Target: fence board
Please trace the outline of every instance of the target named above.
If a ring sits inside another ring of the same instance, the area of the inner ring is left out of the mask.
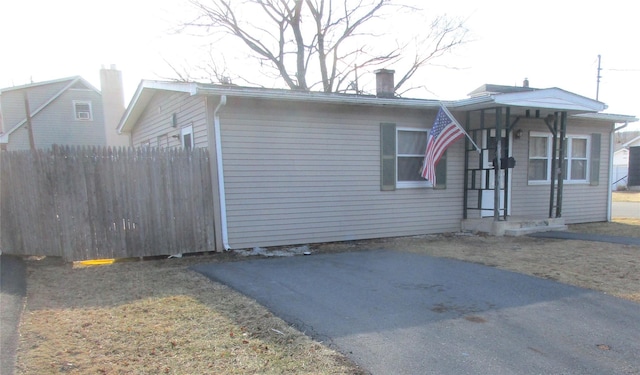
[[[215,250],[213,211],[215,200],[212,193],[208,153],[206,149],[181,150],[173,149],[79,148],[55,146],[50,150],[0,152],[0,247],[5,254],[59,256],[69,261],[90,259],[150,256]]]

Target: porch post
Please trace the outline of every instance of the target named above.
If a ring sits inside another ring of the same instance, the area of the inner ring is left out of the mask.
[[[556,111],[554,114],[554,120],[552,132],[552,147],[551,164],[550,189],[549,212],[549,218],[553,218],[553,212],[555,197],[555,183],[557,175],[556,167],[557,145],[558,123],[558,114]]]
[[[496,110],[496,153],[495,151],[496,158],[496,162],[494,166],[494,221],[499,221],[500,195],[500,174],[501,142],[501,130],[502,110],[499,106]]]
[[[511,127],[510,124],[510,107],[507,107],[505,117],[505,145],[504,156],[506,160],[507,164],[504,169],[504,186],[505,184],[504,193],[504,197],[505,207],[503,217],[506,222],[508,215],[508,211],[509,193],[510,195],[509,186],[509,178],[508,157],[510,152],[509,147],[509,140]],[[502,168],[502,159],[499,154],[498,158],[500,167]],[[498,138],[501,144],[501,136]]]
[[[465,149],[464,172],[464,178],[463,201],[463,218],[465,221],[468,217],[468,202],[469,170],[469,151],[470,143],[468,137],[465,137]],[[466,114],[465,124],[466,130],[469,134],[470,124],[470,111],[467,111]]]
[[[560,143],[558,161],[558,189],[557,193],[556,214],[556,218],[560,218],[562,214],[563,186],[564,175],[563,171],[564,161],[565,145],[564,141],[566,137],[567,114],[566,110],[561,113],[560,138]]]

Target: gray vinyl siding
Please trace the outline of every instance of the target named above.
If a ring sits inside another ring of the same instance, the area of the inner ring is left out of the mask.
[[[136,147],[149,141],[153,147],[157,147],[157,140],[159,136],[168,138],[168,147],[181,147],[181,140],[172,136],[180,136],[181,128],[193,125],[194,147],[207,147],[206,110],[205,97],[199,96],[193,96],[183,93],[169,93],[159,92],[153,97],[133,130],[131,137],[133,146]],[[176,113],[177,126],[173,128],[172,117]]]
[[[88,89],[70,89],[67,90],[32,117],[33,133],[36,148],[49,148],[53,145],[94,146],[106,144],[101,97],[96,91]],[[23,126],[9,135],[8,150],[29,149],[29,140],[27,127]],[[90,101],[92,109],[92,121],[80,121],[75,118],[75,112],[73,104],[74,100]],[[16,108],[21,108],[23,112],[20,121],[25,119],[24,107],[24,101]],[[31,88],[29,94],[31,112],[35,111],[37,107],[31,103]]]
[[[436,111],[397,110],[362,107],[303,105],[260,100],[243,100],[231,98],[221,112],[221,121],[229,242],[232,248],[285,245],[439,233],[459,230],[462,213],[463,142],[457,142],[449,152],[447,189],[437,190],[429,188],[380,191],[380,122],[396,123],[398,127],[430,128]]]
[[[19,123],[25,119],[24,94],[25,89],[17,89],[13,90],[9,89],[1,93],[0,98],[2,101],[4,129],[6,131],[10,130]],[[32,86],[28,88],[28,95],[30,110],[33,112],[43,105],[49,100],[56,95],[69,84],[73,80],[66,80],[49,84]]]
[[[601,133],[601,141],[599,176],[599,184],[593,187],[588,181],[584,183],[564,183],[563,194],[562,216],[566,223],[598,222],[607,220],[607,206],[609,175],[608,167],[610,160],[609,148],[610,132],[611,125],[600,123],[590,123],[584,120],[570,119],[567,126],[567,135],[590,135],[594,133]],[[529,217],[544,218],[549,217],[550,184],[537,185],[529,184],[527,175],[529,131],[548,132],[546,125],[542,121],[526,120],[519,122],[518,128],[523,130],[522,137],[514,141],[513,153],[518,165],[513,169],[512,202],[512,215]]]

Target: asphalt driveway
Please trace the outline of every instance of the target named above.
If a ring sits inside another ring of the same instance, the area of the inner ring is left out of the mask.
[[[296,328],[344,353],[364,368],[375,374],[640,374],[640,305],[596,292],[524,275],[470,263],[409,253],[389,251],[358,252],[263,259],[195,266],[194,269],[255,299]]]
[[[14,372],[16,351],[18,342],[18,327],[26,293],[26,268],[22,258],[3,254],[0,257],[0,374],[7,375],[12,375]]]

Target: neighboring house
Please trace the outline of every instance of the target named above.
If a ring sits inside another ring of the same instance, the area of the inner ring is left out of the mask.
[[[616,147],[616,151],[614,152],[613,167],[613,188],[614,190],[626,188],[628,183],[629,165],[629,148],[632,147],[640,146],[640,136],[638,136]]]
[[[49,149],[53,144],[80,146],[129,146],[129,139],[125,136],[118,136],[116,128],[124,109],[121,78],[120,72],[113,67],[109,69],[102,69],[101,74],[103,90],[107,86],[104,95],[84,79],[78,76],[0,89],[0,146],[5,150],[23,150],[31,148],[31,142],[36,149]],[[29,107],[30,119],[27,118],[26,106]],[[32,123],[30,136],[28,121]]]
[[[422,179],[419,172],[428,135],[441,102],[433,100],[395,98],[392,93],[382,91],[376,96],[368,96],[266,89],[210,84],[142,81],[120,122],[119,131],[131,135],[133,146],[182,147],[209,147],[215,194],[220,198],[215,214],[217,249],[287,245],[452,232],[489,222],[490,226],[520,219],[574,223],[610,220],[610,183],[614,124],[637,121],[633,116],[602,114],[605,104],[557,88],[539,89],[492,85],[476,90],[471,98],[443,103],[466,128],[482,150],[481,155],[466,141],[459,141],[451,146],[438,166],[436,187]],[[501,155],[511,156],[517,161],[514,169],[494,169],[492,161],[496,152],[496,134],[502,134]],[[378,71],[378,88],[393,87],[393,71]],[[563,149],[562,165],[553,165],[553,144]],[[552,170],[563,170],[566,177],[559,182]],[[493,228],[492,233],[501,234],[506,230]]]

